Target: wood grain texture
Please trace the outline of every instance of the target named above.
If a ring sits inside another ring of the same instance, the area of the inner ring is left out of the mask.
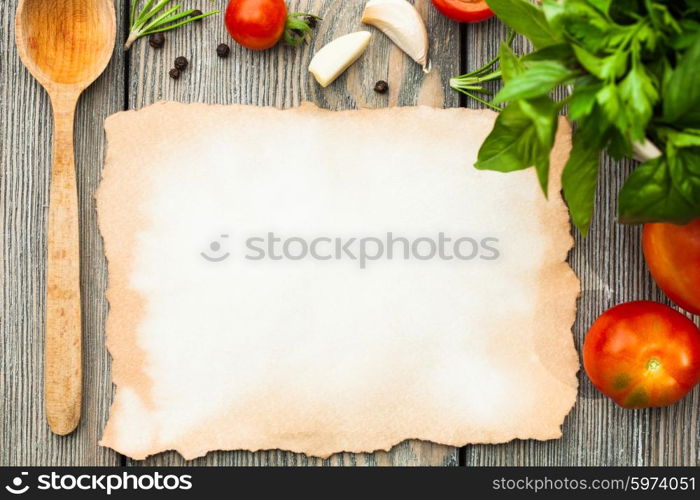
[[[46,299],[46,329],[44,333],[44,402],[48,425],[55,434],[64,435],[71,433],[79,424],[81,413],[82,381],[82,347],[80,277],[80,248],[77,182],[75,167],[73,128],[78,96],[74,91],[64,99],[52,97],[54,125],[50,187],[47,228]]]
[[[311,12],[323,18],[316,29],[313,40],[309,45],[296,49],[283,46],[260,52],[250,51],[235,44],[226,32],[221,18],[211,18],[189,25],[174,33],[166,33],[166,45],[160,50],[151,49],[145,39],[137,42],[130,52],[129,108],[137,109],[160,100],[173,100],[182,102],[239,103],[288,108],[309,100],[321,107],[333,110],[421,104],[437,106],[455,106],[459,104],[458,95],[448,91],[447,80],[459,71],[459,26],[441,17],[427,0],[414,2],[426,21],[431,36],[433,71],[426,77],[421,68],[398,49],[381,32],[360,22],[365,0],[335,1],[299,0],[288,2],[290,12]],[[274,451],[257,453],[239,452],[214,452],[194,462],[201,465],[409,465],[457,465],[457,449],[425,442],[404,442],[387,453],[363,454],[338,454],[325,461],[291,453]],[[308,72],[308,64],[315,51],[337,37],[357,30],[367,30],[373,33],[370,45],[364,55],[328,88],[322,89]],[[137,465],[173,465],[185,463],[177,453],[163,453],[146,461],[128,462]],[[191,63],[178,81],[169,79],[168,72],[177,56],[186,56]],[[221,42],[229,44],[232,50],[228,59],[219,59],[214,51]],[[387,80],[390,90],[384,96],[373,92],[377,80]],[[194,1],[191,6],[204,10],[212,7],[208,1]]]
[[[458,50],[457,26],[437,16],[426,0],[419,3],[427,15],[438,77],[423,78],[422,72],[377,32],[370,48],[357,65],[325,91],[317,87],[305,71],[314,47],[253,53],[234,47],[217,17],[167,35],[166,47],[160,51],[151,50],[143,39],[136,43],[126,61],[118,48],[106,73],[83,96],[78,107],[76,142],[81,218],[81,232],[84,350],[84,415],[78,431],[66,439],[49,434],[41,406],[43,305],[46,209],[50,152],[50,108],[45,94],[21,66],[14,50],[13,15],[16,0],[11,0],[6,9],[0,9],[0,223],[3,242],[0,266],[0,365],[0,465],[119,464],[120,456],[95,444],[105,424],[112,391],[109,376],[110,363],[104,345],[106,267],[92,197],[101,172],[104,143],[102,124],[104,117],[127,106],[135,109],[162,99],[224,103],[248,103],[289,107],[307,99],[330,109],[443,102],[450,107],[458,103],[457,95],[447,88],[447,77],[458,73],[461,53],[463,69],[473,69],[494,55],[505,32],[496,20],[462,27],[462,50]],[[579,401],[565,423],[563,439],[549,442],[518,441],[498,446],[469,446],[461,451],[466,465],[609,465],[700,464],[700,389],[670,408],[638,411],[623,411],[597,393],[582,373]],[[570,261],[582,280],[583,292],[574,330],[579,348],[586,329],[602,311],[620,301],[646,298],[665,301],[644,268],[639,242],[639,228],[616,225],[614,221],[615,197],[632,164],[604,161],[598,208],[590,237],[578,240]],[[341,454],[324,461],[286,452],[216,452],[191,463],[198,465],[402,465],[432,464],[457,465],[456,450],[428,443],[404,442],[389,452],[361,455]],[[296,10],[322,11],[326,21],[319,26],[317,44],[361,27],[358,21],[362,0],[293,1]],[[192,59],[181,80],[174,82],[166,74],[178,54]],[[167,465],[184,463],[177,454],[169,453],[129,465]],[[387,95],[373,94],[370,84],[385,78],[392,88]],[[230,58],[220,61],[213,50],[221,41],[232,45]],[[123,33],[125,1],[119,1],[121,16],[119,33]],[[193,7],[211,8],[210,1],[192,1]],[[344,9],[353,9],[357,15],[350,22]],[[514,49],[522,51],[524,44],[517,39]],[[128,67],[128,80],[124,79],[125,63]],[[223,8],[225,1],[215,0]]]

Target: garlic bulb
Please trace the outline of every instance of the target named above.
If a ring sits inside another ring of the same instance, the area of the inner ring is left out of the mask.
[[[424,21],[413,5],[406,0],[370,0],[365,7],[362,19],[363,23],[375,26],[383,32],[400,48],[420,65],[427,74],[429,70],[428,55],[428,35]]]
[[[326,87],[331,83],[364,53],[369,43],[372,34],[366,31],[361,31],[342,36],[330,42],[319,50],[312,59],[309,66],[309,70],[314,76],[321,86]]]

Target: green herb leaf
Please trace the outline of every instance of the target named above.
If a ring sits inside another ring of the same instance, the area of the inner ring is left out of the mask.
[[[520,101],[520,106],[522,113],[530,119],[535,130],[538,139],[540,143],[549,149],[553,146],[555,133],[557,128],[557,117],[558,109],[557,104],[548,98],[538,98],[540,99],[524,100]]]
[[[623,75],[627,71],[628,53],[624,51],[615,51],[612,55],[604,57],[598,57],[589,52],[585,48],[574,45],[572,48],[580,64],[593,75],[602,80],[607,81],[613,81]]]
[[[546,195],[549,166],[549,157],[556,132],[558,108],[555,103],[545,97],[531,102],[520,101],[509,104],[499,115],[493,129],[481,147],[475,167],[479,169],[509,172],[535,166],[542,189]]]
[[[192,15],[195,11],[194,9],[180,10],[181,6],[179,3],[168,9],[164,10],[167,5],[173,0],[162,0],[154,6],[156,0],[147,0],[139,12],[137,8],[139,0],[132,0],[129,19],[129,35],[124,45],[124,51],[128,50],[137,39],[144,36],[156,33],[168,31],[189,23],[193,22],[218,13],[218,10],[208,12],[198,15]]]
[[[659,129],[659,135],[665,139],[671,147],[677,148],[700,147],[700,129],[686,129],[682,132],[667,128]]]
[[[500,59],[500,68],[502,75],[502,79],[506,82],[510,81],[519,75],[522,74],[525,69],[522,63],[512,50],[509,45],[501,44],[499,49]]]
[[[575,59],[572,47],[566,43],[558,43],[556,44],[547,46],[530,53],[522,56],[522,60],[526,63],[532,61],[560,61],[567,66],[571,66]]]
[[[629,117],[630,134],[633,140],[644,140],[646,128],[652,115],[653,109],[659,98],[655,82],[652,78],[646,71],[641,63],[634,63],[631,70],[618,86],[620,97],[625,110]]]
[[[568,68],[558,61],[538,61],[530,64],[525,71],[511,79],[494,98],[495,103],[505,102],[514,99],[528,99],[536,97],[540,97],[548,94],[555,88],[573,78],[577,76],[577,72]]]
[[[607,14],[609,10],[612,3],[612,0],[590,0],[590,3],[595,6],[598,10],[605,14]]]
[[[533,166],[524,158],[533,156],[532,152],[528,150],[528,144],[538,143],[533,125],[527,116],[522,113],[519,103],[512,103],[505,107],[499,114],[491,132],[482,145],[479,152],[475,168],[485,170],[493,170],[501,172],[510,172],[524,169]],[[527,155],[521,155],[524,151]]]
[[[581,84],[577,84],[575,87],[573,92],[567,101],[568,107],[569,115],[572,120],[580,120],[586,116],[590,115],[595,104],[597,94],[602,88],[602,84],[595,82],[597,83]]]
[[[538,139],[541,150],[537,156],[533,157],[533,161],[540,185],[545,196],[548,197],[549,173],[550,164],[549,159],[550,153],[553,146],[558,123],[557,120],[558,108],[556,104],[548,98],[541,98],[537,99],[520,101],[520,106],[524,114],[531,119],[533,125]]]
[[[574,138],[571,154],[562,174],[562,185],[564,197],[568,205],[572,220],[582,235],[586,236],[590,227],[593,211],[598,178],[599,150],[588,146],[577,134]]]
[[[618,200],[618,212],[620,223],[637,223],[673,221],[677,223],[687,223],[700,216],[700,200],[693,203],[688,201],[685,197],[674,185],[666,157],[663,156],[646,162],[635,169],[629,177],[620,192]]]
[[[543,0],[543,12],[550,27],[560,33],[563,37],[574,41],[576,45],[586,48],[590,52],[595,53],[605,45],[612,25],[608,17],[588,1],[584,0]]]
[[[672,35],[672,36],[669,42],[674,49],[678,51],[683,51],[691,47],[696,40],[698,35],[700,32],[700,22],[693,19],[681,19],[679,23],[680,25],[680,31]]]
[[[674,186],[685,198],[691,205],[700,206],[700,148],[696,147],[675,150],[675,148],[667,148],[667,152],[670,176]]]
[[[664,152],[661,157],[643,164],[633,171],[619,195],[619,217],[624,222],[660,221],[682,223],[700,215],[700,86],[696,77],[700,64],[700,0],[543,0],[541,9],[531,0],[486,0],[494,11],[507,25],[530,39],[536,47],[535,52],[518,57],[508,47],[501,50],[501,66],[496,72],[464,75],[452,86],[467,94],[486,91],[481,82],[503,77],[505,84],[489,107],[499,102],[509,102],[478,154],[477,168],[507,172],[535,166],[541,187],[548,187],[549,157],[557,124],[557,113],[564,104],[577,128],[571,157],[564,170],[562,184],[574,222],[584,234],[590,225],[600,153],[605,153],[615,159],[633,156],[635,143],[651,141]],[[547,95],[563,84],[571,87],[568,97],[557,104]]]
[[[621,113],[622,104],[618,92],[616,85],[612,84],[605,85],[597,94],[596,97],[597,102],[601,107],[605,114],[607,119],[612,123],[621,125],[617,128],[626,129],[626,121],[623,121],[624,113]]]
[[[700,85],[697,77],[700,66],[700,35],[697,35],[694,43],[684,54],[664,88],[663,109],[663,118],[667,123],[680,126],[700,127]]]
[[[554,44],[562,40],[558,34],[554,32],[546,20],[542,9],[525,0],[487,0],[487,4],[501,20],[518,33],[528,38],[536,48],[539,48]]]
[[[614,127],[611,127],[604,131],[604,138],[607,139],[606,151],[614,160],[620,160],[625,157],[631,157],[633,153],[632,143],[629,137],[625,135],[618,129]]]

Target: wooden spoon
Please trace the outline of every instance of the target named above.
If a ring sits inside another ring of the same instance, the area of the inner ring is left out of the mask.
[[[47,302],[44,371],[45,404],[48,423],[54,433],[62,435],[70,433],[77,427],[80,417],[82,388],[79,238],[77,189],[73,145],[73,131],[75,108],[80,95],[103,71],[111,58],[116,38],[116,21],[113,0],[20,0],[15,20],[16,42],[20,58],[29,71],[47,91],[52,102],[54,122],[53,161],[48,218]]]

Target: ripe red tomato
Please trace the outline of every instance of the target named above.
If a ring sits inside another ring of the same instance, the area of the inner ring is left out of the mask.
[[[491,17],[495,14],[489,8],[486,1],[482,0],[432,0],[432,2],[439,12],[450,19],[460,22],[479,22]]]
[[[684,309],[692,313],[700,315],[700,218],[684,226],[662,223],[645,224],[643,232],[643,249],[645,258],[653,278],[669,298]]]
[[[227,7],[225,15],[225,25],[231,36],[242,46],[256,50],[263,50],[274,46],[281,38],[285,30],[287,15],[287,10],[284,0],[231,0]]]
[[[638,301],[619,305],[608,310],[597,319],[589,331],[584,343],[583,356],[585,370],[594,386],[624,408],[639,408],[668,405],[679,400],[700,381],[700,330],[687,318],[678,312],[664,305],[649,301]]]

